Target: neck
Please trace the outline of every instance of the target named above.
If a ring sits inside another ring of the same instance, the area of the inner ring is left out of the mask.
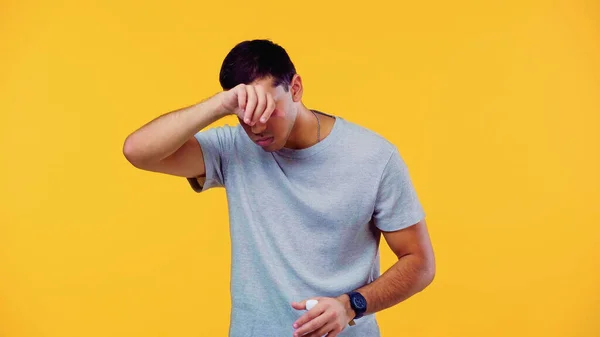
[[[301,105],[296,116],[295,122],[285,147],[292,149],[302,149],[307,148],[317,143],[318,124],[317,119],[311,110],[310,110],[303,105]],[[324,127],[323,122],[321,119],[321,140],[323,137],[323,131]]]

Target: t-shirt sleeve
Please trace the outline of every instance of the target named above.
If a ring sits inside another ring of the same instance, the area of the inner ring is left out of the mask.
[[[195,138],[200,144],[203,154],[203,158],[205,166],[205,176],[200,178],[198,177],[189,177],[188,181],[192,187],[197,192],[201,192],[216,187],[225,187],[225,174],[227,170],[227,163],[233,147],[234,137],[234,128],[226,125],[206,129],[195,134]]]
[[[374,213],[373,218],[375,226],[383,231],[395,231],[406,228],[417,223],[423,219],[425,215],[423,208],[419,200],[415,189],[410,177],[408,167],[396,148],[388,161],[383,172],[378,188]]]

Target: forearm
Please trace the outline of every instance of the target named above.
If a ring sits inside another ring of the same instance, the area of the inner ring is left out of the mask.
[[[128,136],[124,145],[124,151],[130,161],[139,162],[155,162],[160,161],[173,153],[178,149],[197,132],[205,128],[212,123],[225,116],[225,113],[216,99],[211,98],[196,104],[161,115],[143,126]]]
[[[434,269],[433,262],[427,260],[423,257],[413,254],[409,254],[402,257],[391,267],[373,282],[356,290],[364,296],[367,302],[367,311],[365,315],[372,314],[391,307],[407,299],[422,290],[430,284],[434,276]],[[350,308],[347,295],[342,295],[340,299],[343,301],[347,308]]]

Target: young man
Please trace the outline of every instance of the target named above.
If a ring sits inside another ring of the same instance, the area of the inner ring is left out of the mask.
[[[224,186],[228,201],[232,249],[231,284],[232,308],[229,337],[335,336],[378,337],[380,333],[374,313],[395,305],[424,289],[434,278],[434,257],[421,206],[411,182],[407,168],[395,146],[373,132],[339,117],[308,109],[302,104],[303,84],[285,50],[268,39],[239,42],[225,57],[220,73],[220,81],[223,91],[195,105],[165,114],[148,123],[127,137],[123,150],[127,159],[137,168],[187,178],[197,192]],[[381,235],[399,259],[392,267],[380,275],[379,246]],[[241,125],[207,128],[210,124],[227,115],[237,115]],[[305,302],[311,298],[319,302],[307,312]]]

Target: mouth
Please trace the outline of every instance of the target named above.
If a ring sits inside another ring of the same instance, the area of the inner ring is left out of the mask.
[[[265,147],[269,145],[274,141],[274,137],[264,137],[266,138],[262,138],[255,140],[255,143],[262,147]]]

